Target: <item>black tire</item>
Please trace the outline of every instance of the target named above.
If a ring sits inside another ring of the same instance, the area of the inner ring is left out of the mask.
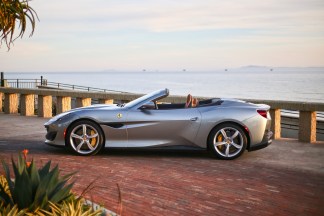
[[[104,145],[104,138],[103,133],[100,127],[95,123],[91,121],[87,120],[83,120],[74,123],[70,126],[67,132],[66,137],[66,143],[69,149],[75,154],[84,156],[97,154],[103,147]]]
[[[231,160],[236,158],[242,155],[246,149],[247,145],[247,139],[246,135],[242,129],[238,125],[231,123],[225,123],[216,127],[212,130],[208,139],[208,147],[212,154],[218,158],[227,160]]]

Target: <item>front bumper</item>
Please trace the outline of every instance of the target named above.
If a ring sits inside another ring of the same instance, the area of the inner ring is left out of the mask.
[[[57,131],[51,131],[50,132],[49,127],[47,124],[45,127],[47,131],[46,138],[46,140],[51,141],[55,140],[55,139],[57,135]]]
[[[57,116],[51,119],[47,122],[44,125],[47,131],[45,143],[49,145],[61,146],[65,146],[65,134],[66,130],[71,123],[72,122],[78,118],[78,116],[71,113],[66,115],[62,116]]]
[[[45,127],[47,131],[47,133],[45,137],[46,138],[45,143],[49,145],[60,146],[65,146],[64,131],[64,129],[58,128],[56,124],[52,124],[50,125],[45,125]]]
[[[251,146],[250,147],[248,150],[249,151],[253,151],[261,149],[266,147],[272,143],[272,138],[273,132],[269,130],[266,130],[266,131],[262,140],[261,143]]]

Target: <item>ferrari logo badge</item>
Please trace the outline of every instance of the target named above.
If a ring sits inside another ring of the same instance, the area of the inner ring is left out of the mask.
[[[120,113],[118,113],[117,116],[117,118],[122,118],[122,114]]]

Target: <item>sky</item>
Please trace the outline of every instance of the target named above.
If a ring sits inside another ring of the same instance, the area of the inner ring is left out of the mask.
[[[36,28],[33,36],[29,39],[27,31],[24,37],[15,41],[9,52],[4,44],[0,47],[0,71],[11,72],[110,71],[140,71],[144,69],[148,71],[180,71],[184,69],[188,71],[207,71],[225,68],[233,68],[250,65],[255,65],[275,67],[317,67],[324,66],[324,0],[166,0],[57,0],[53,1],[33,0],[29,3],[38,14],[40,21],[36,23]]]

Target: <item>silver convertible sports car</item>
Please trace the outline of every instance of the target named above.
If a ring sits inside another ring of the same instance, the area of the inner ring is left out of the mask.
[[[260,149],[267,146],[272,142],[270,129],[271,119],[269,112],[270,107],[266,105],[254,104],[238,100],[217,98],[200,101],[197,106],[186,108],[185,103],[163,103],[164,98],[169,95],[169,89],[163,89],[143,96],[126,104],[118,105],[96,105],[74,109],[56,116],[44,124],[47,131],[45,143],[52,145],[69,147],[74,153],[81,155],[94,155],[105,147],[116,147],[120,148],[131,147],[150,147],[185,146],[201,148],[209,150],[217,157],[223,159],[233,159],[239,157],[246,150],[250,151]]]

